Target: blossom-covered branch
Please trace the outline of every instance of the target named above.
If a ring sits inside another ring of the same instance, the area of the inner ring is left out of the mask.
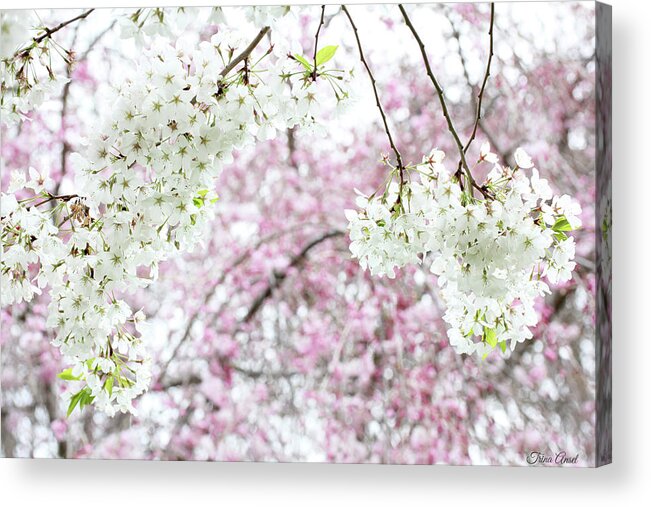
[[[223,31],[191,52],[179,52],[161,40],[147,51],[136,79],[126,82],[118,91],[112,116],[90,143],[86,155],[74,154],[76,170],[81,173],[76,194],[60,196],[47,192],[45,177],[35,172],[29,182],[16,180],[11,187],[18,189],[25,184],[35,195],[19,202],[13,194],[2,195],[2,241],[7,254],[2,258],[3,294],[3,305],[28,300],[48,285],[52,297],[48,325],[58,330],[54,343],[73,364],[60,375],[65,381],[80,382],[81,389],[69,395],[69,411],[93,403],[109,414],[134,409],[130,402],[147,388],[151,374],[148,359],[141,337],[144,312],[133,312],[121,295],[148,284],[157,277],[158,264],[176,250],[187,250],[200,243],[218,197],[212,190],[223,166],[231,162],[234,152],[253,142],[274,138],[277,130],[314,123],[315,100],[308,83],[292,87],[287,84],[292,73],[285,67],[296,65],[269,49],[253,64],[248,63],[249,57],[269,30],[269,24],[220,71],[216,66],[237,48],[231,32]],[[48,221],[50,214],[61,213],[65,219],[57,226]],[[54,201],[58,204],[43,213],[41,204]],[[38,265],[38,276],[33,279],[29,270]],[[243,60],[244,68],[232,73]]]
[[[504,352],[509,343],[512,350],[517,343],[533,337],[529,327],[538,323],[534,305],[536,298],[550,292],[544,277],[552,284],[569,280],[574,267],[575,241],[566,234],[580,226],[580,206],[567,195],[554,196],[547,181],[540,177],[530,158],[520,149],[515,156],[519,164],[514,168],[502,167],[486,142],[482,147],[479,163],[492,163],[493,167],[483,185],[491,197],[481,201],[460,190],[454,177],[443,165],[445,154],[437,149],[424,157],[421,164],[407,168],[419,176],[420,182],[410,180],[404,189],[390,183],[382,197],[360,195],[357,200],[359,210],[347,210],[352,253],[372,274],[394,278],[396,269],[411,264],[420,264],[427,254],[432,258],[431,271],[438,276],[446,309],[444,319],[449,325],[448,335],[451,345],[460,353],[476,353],[484,357],[499,345]],[[390,204],[399,192],[403,192],[406,212],[395,210]],[[531,169],[531,179],[523,173]]]
[[[25,42],[25,33],[31,29],[27,25],[27,18],[23,12],[16,14],[4,11],[0,14],[3,27],[0,57],[2,61],[0,69],[2,93],[0,99],[0,109],[2,113],[2,122],[6,124],[15,123],[35,107],[41,104],[45,97],[67,82],[68,78],[58,78],[53,68],[52,53],[59,55],[69,68],[74,60],[74,53],[53,41],[52,36],[62,29],[89,16],[95,9],[90,9],[51,28],[45,27],[39,29],[29,42]]]
[[[403,18],[419,45],[428,76],[436,89],[448,127],[455,141],[467,181],[467,190],[462,186],[460,172],[449,174],[443,164],[445,153],[435,148],[418,164],[406,167],[406,171],[417,174],[420,181],[394,183],[389,179],[380,196],[359,194],[357,201],[358,210],[347,210],[352,252],[363,268],[381,276],[395,277],[395,269],[411,264],[420,264],[428,253],[434,258],[430,270],[438,276],[442,296],[446,304],[445,320],[450,326],[448,333],[449,341],[459,353],[478,353],[484,357],[498,345],[504,352],[509,341],[512,351],[516,344],[533,336],[529,328],[538,322],[533,306],[536,298],[550,291],[542,277],[553,283],[568,280],[574,267],[574,239],[565,234],[580,226],[580,207],[568,195],[554,196],[546,180],[540,178],[531,158],[520,148],[515,153],[516,165],[512,168],[502,165],[487,143],[482,144],[476,166],[486,163],[494,165],[481,187],[476,183],[467,162],[466,153],[476,133],[481,116],[481,102],[490,71],[493,48],[494,6],[491,5],[490,44],[487,66],[479,97],[473,132],[464,148],[453,124],[441,87],[432,72],[425,47],[403,6],[399,5]],[[479,190],[484,199],[475,198],[474,189]],[[532,170],[530,180],[523,172]],[[401,207],[392,206],[394,202],[402,203]]]

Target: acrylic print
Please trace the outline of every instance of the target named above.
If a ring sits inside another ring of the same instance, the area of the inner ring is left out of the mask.
[[[504,3],[43,10],[2,12],[1,336],[2,457],[123,459],[593,467],[610,462],[610,9],[591,2]]]

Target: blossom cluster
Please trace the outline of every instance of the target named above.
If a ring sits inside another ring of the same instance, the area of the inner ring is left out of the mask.
[[[172,45],[157,39],[146,52],[134,78],[117,88],[112,114],[89,141],[85,155],[72,154],[78,178],[75,194],[54,195],[46,177],[30,169],[30,181],[14,180],[10,192],[26,186],[34,195],[18,202],[14,194],[2,195],[1,225],[2,237],[2,283],[12,289],[3,294],[2,305],[29,300],[48,285],[51,297],[47,326],[57,329],[54,343],[73,367],[59,374],[62,379],[81,383],[80,390],[68,393],[70,411],[91,403],[112,416],[117,411],[135,411],[131,401],[146,389],[151,379],[151,365],[141,338],[143,312],[131,309],[123,297],[156,279],[159,263],[175,251],[187,251],[203,241],[218,198],[213,188],[223,168],[232,161],[234,152],[276,136],[278,132],[299,125],[314,126],[317,107],[316,93],[322,82],[304,79],[301,83],[288,83],[298,65],[281,42],[264,49],[253,57],[244,50],[246,43],[237,33],[224,30],[196,46]]]
[[[429,256],[431,272],[437,276],[446,308],[444,319],[449,325],[448,336],[450,343],[458,353],[476,353],[484,357],[497,346],[504,350],[532,337],[530,327],[536,325],[538,318],[534,305],[536,298],[549,292],[548,282],[554,284],[570,280],[574,267],[575,241],[565,233],[580,226],[580,206],[568,195],[556,196],[545,179],[541,178],[527,154],[520,148],[516,153],[516,168],[501,166],[487,144],[483,144],[478,163],[492,163],[493,167],[478,192],[471,186],[474,182],[449,172],[443,164],[445,153],[434,149],[420,164],[402,169],[411,177],[402,183],[390,181],[381,196],[361,196],[357,198],[358,210],[347,210],[352,255],[374,275],[393,277],[396,269],[408,264],[420,264]]]
[[[47,33],[45,28],[33,28],[30,24],[30,15],[24,11],[1,11],[0,16],[0,117],[3,124],[13,124],[19,122],[31,111],[41,105],[46,97],[54,95],[67,80],[65,76],[58,76],[54,70],[56,60],[62,59],[67,65],[72,65],[73,53],[59,46],[46,36],[38,36]]]

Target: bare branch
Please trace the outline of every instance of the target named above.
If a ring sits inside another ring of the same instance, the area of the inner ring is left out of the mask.
[[[96,9],[92,8],[73,18],[63,22],[56,26],[52,28],[46,28],[44,33],[37,37],[33,38],[34,43],[38,44],[47,38],[51,37],[55,33],[72,23],[85,18]]]
[[[401,156],[395,144],[388,125],[387,119],[379,98],[376,82],[374,77],[364,55],[357,28],[346,6],[342,4],[342,9],[348,18],[355,36],[361,60],[366,69],[370,79],[376,100],[376,104],[380,112],[386,133],[392,149],[395,154],[400,175],[400,183],[401,189],[404,179],[403,173],[404,167]]]
[[[163,364],[159,378],[162,381],[168,373],[169,366],[175,359],[181,347],[187,342],[190,337],[193,326],[203,311],[203,309],[210,301],[214,295],[217,288],[223,284],[229,274],[248,259],[261,245],[295,231],[299,227],[293,226],[286,229],[274,232],[260,239],[254,244],[248,248],[232,261],[222,272],[220,276],[212,285],[211,290],[206,293],[202,303],[189,319],[181,338],[177,343],[167,361]],[[226,303],[224,301],[214,313],[208,326],[214,325],[216,321],[226,307]]]
[[[476,188],[486,196],[486,192],[474,181],[466,160],[465,155],[464,147],[454,126],[446,104],[443,90],[432,71],[424,44],[418,33],[413,25],[402,4],[398,5],[406,24],[412,33],[418,44],[426,69],[427,74],[435,88],[449,129],[453,137],[459,153],[462,166],[464,168],[466,176],[471,187]]]
[[[316,82],[317,76],[317,63],[316,58],[317,60],[318,44],[319,36],[321,29],[324,24],[325,5],[321,5],[321,15],[319,25],[315,35],[314,56],[313,61],[314,59],[314,66],[312,75],[312,79]]]
[[[257,46],[263,38],[269,31],[270,27],[266,27],[262,28],[256,36],[247,47],[238,55],[221,71],[220,76],[225,77],[231,71],[241,62],[248,58],[252,52]]]
[[[25,48],[20,49],[12,56],[10,60],[15,60],[25,58],[29,56],[31,50],[33,49],[44,40],[51,37],[55,33],[67,26],[75,22],[85,18],[96,9],[93,8],[88,10],[77,16],[61,23],[52,28],[45,28],[44,33],[39,36],[33,38],[31,44]]]
[[[484,92],[490,74],[490,70],[493,54],[493,37],[494,15],[495,4],[492,1],[490,9],[489,43],[489,55],[487,61],[486,69],[482,84],[478,95],[478,99],[476,109],[476,118],[472,132],[464,148],[464,153],[467,153],[468,149],[475,138],[476,134],[481,118],[481,109]]]
[[[448,20],[452,29],[452,34],[456,41],[459,56],[462,65],[464,78],[471,92],[471,104],[474,110],[478,110],[478,101],[475,92],[475,87],[470,78],[468,71],[466,59],[463,53],[460,42],[460,33],[454,21],[448,15]],[[500,157],[505,162],[508,158],[509,152],[503,149],[490,131],[485,126],[481,121],[477,123],[478,128],[482,131],[493,149]],[[458,170],[460,170],[460,164]]]
[[[287,276],[288,271],[299,264],[307,255],[311,249],[323,242],[331,238],[343,235],[343,231],[339,230],[332,230],[314,239],[304,246],[301,251],[292,258],[288,266],[284,271],[277,273],[275,272],[272,279],[266,287],[253,302],[244,318],[242,319],[242,323],[246,323],[250,321],[257,312],[262,306],[266,299],[272,295],[274,290],[280,286]]]

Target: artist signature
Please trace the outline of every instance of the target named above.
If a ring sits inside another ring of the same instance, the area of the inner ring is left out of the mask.
[[[558,465],[569,464],[577,464],[578,462],[579,455],[569,456],[564,450],[554,454],[548,454],[538,451],[532,451],[527,455],[526,460],[529,465],[538,464],[554,464]]]

